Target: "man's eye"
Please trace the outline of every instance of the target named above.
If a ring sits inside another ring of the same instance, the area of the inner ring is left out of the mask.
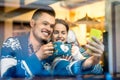
[[[53,24],[51,24],[50,27],[52,28],[56,25]]]
[[[48,25],[48,23],[43,23],[44,25]]]

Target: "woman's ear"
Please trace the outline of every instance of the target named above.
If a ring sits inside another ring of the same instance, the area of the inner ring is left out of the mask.
[[[35,22],[32,18],[30,21],[30,25],[32,29],[34,26]]]

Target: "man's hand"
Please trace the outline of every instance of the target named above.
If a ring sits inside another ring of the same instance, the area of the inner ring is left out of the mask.
[[[94,37],[92,37],[93,41],[88,41],[88,44],[86,45],[87,51],[85,52],[92,56],[101,57],[104,51],[104,46],[102,42],[96,38]]]
[[[86,48],[89,49],[85,52],[87,53],[91,56],[87,59],[85,61],[83,64],[83,67],[86,68],[94,65],[99,63],[101,57],[102,57],[104,50],[104,46],[102,42],[96,38],[94,37],[92,37],[93,41],[88,41],[88,45],[87,43]]]
[[[40,59],[42,60],[45,59],[53,54],[54,48],[52,42],[47,43],[49,44],[42,45],[38,51],[36,52],[36,56]]]

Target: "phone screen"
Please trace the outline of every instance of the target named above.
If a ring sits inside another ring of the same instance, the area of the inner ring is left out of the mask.
[[[92,28],[90,32],[90,39],[92,42],[92,38],[93,36],[97,38],[97,39],[101,39],[102,31],[97,29]]]

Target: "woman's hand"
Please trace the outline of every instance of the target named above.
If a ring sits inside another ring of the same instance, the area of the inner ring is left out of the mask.
[[[64,56],[63,54],[62,58],[68,60],[68,61],[72,61],[73,59],[73,57],[71,56]]]

